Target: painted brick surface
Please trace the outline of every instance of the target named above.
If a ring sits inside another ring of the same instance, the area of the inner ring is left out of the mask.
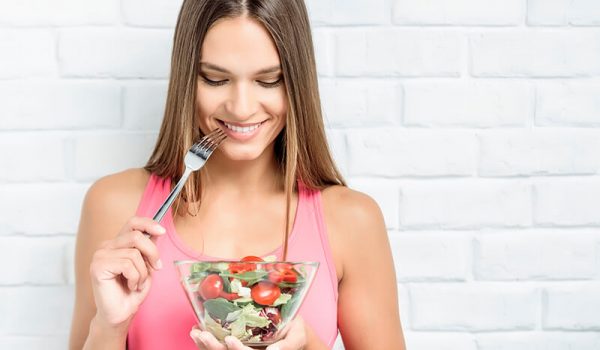
[[[350,186],[373,197],[382,209],[394,258],[401,314],[409,350],[591,350],[600,348],[599,292],[600,260],[600,1],[590,0],[307,0],[313,36],[327,135],[333,155]],[[152,148],[164,113],[173,33],[181,0],[88,0],[20,1],[0,0],[0,301],[0,349],[65,349],[73,304],[73,250],[83,196],[92,182],[106,174],[143,165]],[[344,349],[341,338],[334,349]]]

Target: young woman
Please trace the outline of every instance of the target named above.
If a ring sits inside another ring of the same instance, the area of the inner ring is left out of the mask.
[[[227,345],[220,344],[211,334],[195,328],[194,314],[179,283],[173,261],[189,259],[236,260],[249,255],[276,255],[278,259],[321,262],[318,273],[298,315],[284,338],[267,349],[331,349],[339,330],[346,349],[405,349],[398,310],[396,281],[390,248],[380,208],[370,197],[347,188],[328,151],[321,112],[311,33],[303,0],[184,0],[176,27],[170,81],[164,119],[154,151],[145,168],[129,170],[100,179],[90,188],[84,202],[76,247],[76,296],[70,343],[71,349],[248,349],[232,336],[226,339]],[[201,170],[191,176],[182,194],[160,224],[150,219],[184,170],[183,157],[194,141],[218,127],[229,135]]]

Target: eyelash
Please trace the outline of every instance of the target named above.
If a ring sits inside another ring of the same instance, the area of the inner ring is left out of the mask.
[[[281,76],[277,81],[273,82],[267,82],[257,81],[258,84],[265,88],[274,88],[279,86],[283,82],[283,78]],[[207,84],[211,86],[221,86],[227,83],[227,80],[223,80],[217,81],[211,80],[204,76],[202,76],[203,81]]]

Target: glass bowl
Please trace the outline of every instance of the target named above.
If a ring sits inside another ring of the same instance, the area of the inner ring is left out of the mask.
[[[201,329],[207,330],[221,342],[229,335],[237,337],[246,346],[266,346],[280,339],[284,329],[295,317],[312,283],[319,265],[319,262],[284,262],[248,261],[247,257],[240,261],[197,261],[191,260],[175,261],[182,283],[199,323]]]

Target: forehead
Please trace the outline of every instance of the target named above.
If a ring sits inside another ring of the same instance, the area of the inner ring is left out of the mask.
[[[218,21],[210,28],[205,37],[201,50],[202,61],[212,63],[218,65],[227,69],[233,73],[243,74],[259,70],[268,66],[280,65],[278,52],[274,42],[269,33],[264,26],[257,21],[248,17],[240,16],[241,17],[223,19]]]

